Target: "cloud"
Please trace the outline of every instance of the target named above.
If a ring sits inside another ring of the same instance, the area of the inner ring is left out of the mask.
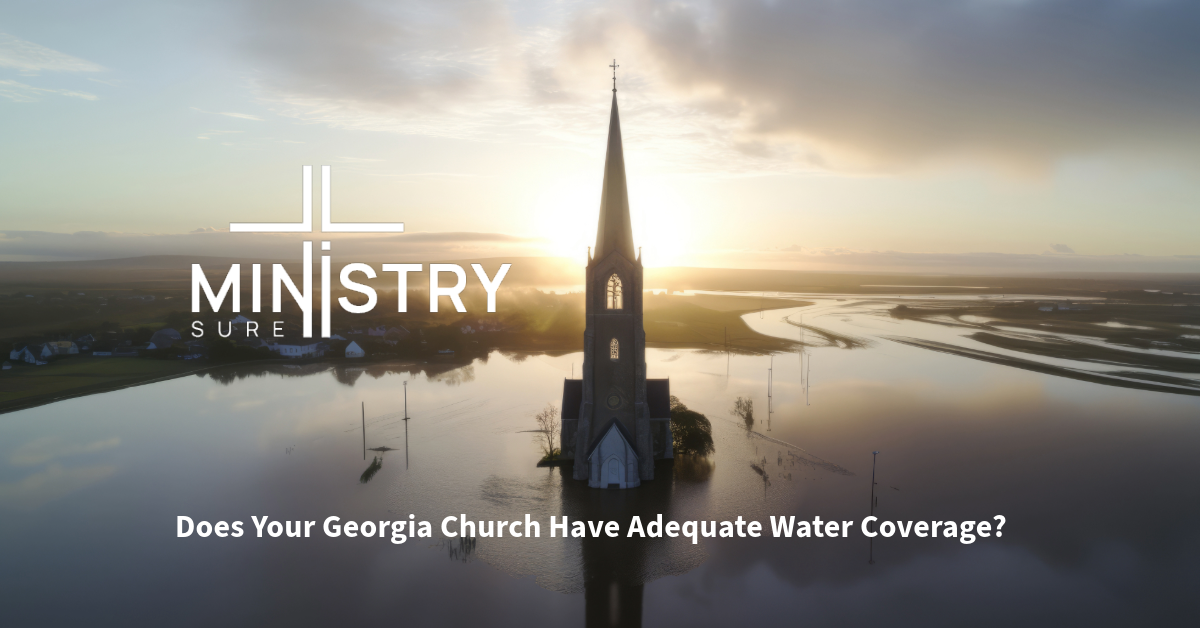
[[[1200,41],[1193,26],[1200,21],[1200,4],[1184,0],[1047,0],[1025,1],[937,0],[797,0],[789,2],[745,2],[726,0],[688,4],[648,0],[616,5],[576,27],[572,44],[579,49],[610,48],[623,40],[638,41],[662,79],[743,123],[745,132],[767,137],[791,135],[841,159],[898,164],[969,155],[1019,164],[1044,163],[1077,154],[1116,150],[1182,151],[1193,155],[1200,135]]]
[[[433,110],[453,100],[469,98],[497,67],[497,48],[511,32],[504,4],[491,0],[454,0],[443,2],[388,4],[352,0],[334,5],[313,0],[265,0],[246,4],[242,16],[242,49],[265,67],[254,78],[262,88],[290,100],[316,99],[326,102],[389,108],[401,105],[422,105]]]
[[[26,41],[5,33],[0,33],[0,67],[17,69],[23,73],[36,73],[42,71],[65,72],[99,72],[105,69],[100,65]]]
[[[858,272],[897,272],[963,274],[1092,273],[1200,273],[1200,256],[1012,254],[987,252],[937,253],[894,251],[866,251],[843,248],[790,247],[766,250],[691,250],[678,264],[705,267]],[[56,233],[32,231],[0,231],[0,262],[100,260],[169,255],[226,257],[247,260],[299,260],[302,240],[312,240],[315,234],[250,234],[206,227],[184,234],[156,234],[101,232]],[[545,239],[498,233],[464,232],[419,232],[399,234],[367,234],[320,236],[331,241],[334,261],[395,262],[425,262],[500,257],[548,256],[551,248]]]
[[[0,482],[0,506],[20,510],[34,510],[46,504],[73,494],[112,476],[117,470],[115,466],[104,465],[75,468],[64,467],[57,464],[51,464],[44,469],[13,482]]]
[[[263,118],[255,115],[235,112],[216,112],[208,111],[195,107],[191,107],[191,109],[202,113],[214,115],[219,115],[238,119],[242,119],[254,121],[263,121]]]
[[[241,133],[244,131],[236,130],[207,130],[198,135],[196,139],[208,140],[215,136]]]
[[[1078,155],[1200,156],[1200,41],[1189,26],[1200,20],[1200,4],[1183,0],[797,0],[785,2],[627,0],[600,5],[567,4],[554,11],[529,12],[492,0],[388,4],[358,1],[337,4],[263,0],[242,5],[234,32],[240,50],[256,68],[251,78],[261,101],[279,115],[344,128],[509,142],[557,141],[590,147],[608,101],[597,94],[611,56],[621,56],[622,113],[634,119],[626,132],[654,165],[692,172],[745,172],[914,167],[966,158],[1018,169],[1038,169]]]
[[[0,79],[0,95],[16,102],[37,102],[43,94],[53,94],[93,101],[97,100],[97,96],[91,93],[62,89],[40,88],[11,80]]]
[[[185,234],[160,234],[105,232],[58,233],[35,231],[0,231],[0,261],[52,261],[97,260],[166,255],[209,256],[251,259],[295,260],[299,258],[302,240],[312,240],[315,234],[271,234],[231,233],[226,229],[204,227]],[[429,261],[486,257],[542,255],[546,244],[542,239],[495,233],[460,232],[416,232],[384,235],[325,235],[333,244],[333,255],[344,260],[353,259],[367,261]]]
[[[121,441],[118,437],[114,437],[85,444],[73,443],[63,443],[53,437],[43,437],[26,443],[17,449],[9,458],[9,464],[16,467],[35,466],[70,456],[99,452],[119,446]]]
[[[789,247],[784,249],[762,250],[719,250],[693,253],[687,264],[718,267],[821,271],[923,273],[979,275],[1004,275],[1042,273],[1200,273],[1200,256],[1190,255],[1163,256],[1115,255],[1008,254],[991,252],[935,253],[894,251],[867,251],[842,248],[809,248]]]
[[[1063,244],[1051,244],[1050,246],[1052,251],[1055,253],[1064,254],[1075,254],[1075,252],[1070,246]]]
[[[523,145],[567,146],[584,151],[602,151],[610,97],[607,78],[608,52],[571,53],[565,20],[579,11],[573,4],[554,11],[524,12],[493,0],[388,4],[352,1],[333,7],[317,3],[288,3],[264,0],[246,5],[239,15],[240,53],[256,70],[249,75],[260,103],[279,116],[338,128]],[[757,140],[737,145],[730,139],[729,122],[665,92],[650,74],[624,73],[622,81],[632,89],[621,97],[623,116],[638,121],[625,129],[627,141],[639,147],[639,155],[656,168],[696,172],[780,170],[791,150]]]
[[[221,115],[234,118],[250,120],[255,121],[262,121],[263,118],[249,114],[245,114],[232,112],[219,112],[218,115]]]

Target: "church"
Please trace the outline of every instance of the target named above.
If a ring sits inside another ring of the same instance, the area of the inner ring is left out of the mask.
[[[562,405],[561,458],[573,460],[573,477],[597,488],[632,488],[654,478],[655,460],[673,457],[669,406],[670,392],[668,379],[647,379],[643,319],[643,269],[640,250],[634,248],[614,74],[613,96],[595,249],[589,251],[585,279],[586,323],[584,335],[584,358],[581,379],[566,379],[564,385]]]

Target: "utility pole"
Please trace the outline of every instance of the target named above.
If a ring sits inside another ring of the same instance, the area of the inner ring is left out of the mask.
[[[767,393],[768,405],[768,426],[767,431],[771,431],[771,421],[773,410],[773,355],[772,355],[769,369],[768,370],[768,389]]]
[[[363,459],[365,460],[366,451],[365,428],[365,400],[362,404],[362,421],[363,443]]]
[[[871,482],[871,501],[870,514],[873,516],[876,499],[874,494],[876,462],[876,458],[879,451],[873,451],[872,479]],[[873,555],[873,536],[870,542],[870,551],[869,564],[874,564]],[[874,520],[872,523],[872,531],[874,531]]]
[[[407,380],[403,382],[404,390],[404,417],[403,419],[405,427],[406,463],[406,470],[409,465],[408,427],[409,418],[407,412]]]

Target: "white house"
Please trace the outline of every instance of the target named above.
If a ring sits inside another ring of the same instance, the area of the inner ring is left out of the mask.
[[[36,347],[33,351],[29,347],[25,347],[20,350],[17,356],[12,358],[23,361],[27,363],[37,365],[46,363],[37,357],[39,356],[35,353]]]
[[[44,358],[57,355],[69,355],[78,354],[79,351],[75,343],[70,341],[51,341],[43,344],[39,357]]]
[[[360,358],[365,356],[365,352],[357,343],[352,341],[345,347],[345,357],[350,358]]]
[[[268,344],[269,349],[277,353],[282,357],[296,358],[321,357],[324,353],[321,347],[321,342],[316,339],[300,339],[282,339]]]
[[[181,334],[176,330],[172,328],[164,328],[154,333],[150,339],[150,343],[147,349],[162,349],[170,347],[174,343],[182,340]]]
[[[75,343],[79,346],[79,351],[88,351],[95,342],[95,337],[91,334],[86,334],[76,339]]]

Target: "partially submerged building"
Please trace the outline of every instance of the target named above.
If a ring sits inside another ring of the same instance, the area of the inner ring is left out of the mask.
[[[597,488],[633,488],[654,477],[655,459],[673,458],[669,405],[669,380],[647,380],[643,318],[643,269],[640,251],[634,248],[615,84],[615,78],[601,203],[595,250],[590,252],[585,276],[586,320],[582,377],[564,381],[562,408],[561,457],[573,460],[573,477]]]

